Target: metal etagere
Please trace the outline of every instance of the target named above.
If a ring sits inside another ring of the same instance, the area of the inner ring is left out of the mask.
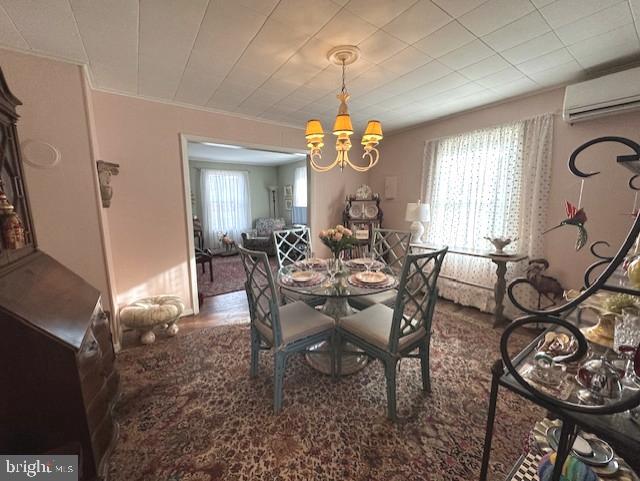
[[[631,419],[619,414],[640,405],[640,391],[634,394],[601,406],[584,405],[577,402],[565,401],[542,392],[529,382],[518,372],[518,367],[536,350],[540,337],[512,359],[509,353],[509,341],[512,333],[523,326],[548,325],[550,329],[567,329],[577,340],[578,348],[573,354],[555,358],[554,361],[569,363],[582,359],[588,351],[588,342],[576,325],[566,319],[567,315],[598,291],[603,290],[640,296],[640,290],[631,286],[613,282],[613,278],[640,234],[640,215],[636,215],[633,225],[616,254],[612,256],[603,255],[600,251],[602,247],[611,247],[606,241],[596,241],[589,248],[597,260],[586,269],[584,277],[584,290],[574,299],[562,305],[544,310],[531,309],[521,304],[515,296],[515,287],[528,282],[523,278],[516,279],[508,285],[507,294],[514,305],[527,315],[514,320],[505,330],[500,341],[501,358],[492,366],[492,380],[484,450],[480,477],[480,481],[487,479],[499,387],[504,387],[546,409],[563,421],[557,451],[557,457],[553,472],[552,481],[559,481],[564,462],[569,454],[579,428],[588,430],[610,442],[623,454],[629,452],[640,458],[640,429]],[[600,172],[584,172],[577,167],[577,161],[580,154],[591,146],[602,143],[615,143],[624,145],[633,150],[631,154],[616,156],[617,163],[631,170],[633,174],[628,183],[630,189],[640,191],[636,182],[640,177],[640,144],[627,138],[612,136],[606,136],[593,139],[581,145],[571,154],[568,164],[569,170],[579,178],[586,179]],[[592,280],[596,272],[601,273]]]

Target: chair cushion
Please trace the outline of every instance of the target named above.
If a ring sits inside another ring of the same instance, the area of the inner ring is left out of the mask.
[[[297,301],[280,307],[280,319],[282,334],[282,342],[284,345],[292,343],[300,339],[328,330],[333,329],[335,324],[332,318],[323,314],[301,301]],[[257,329],[268,339],[270,343],[273,343],[273,335],[272,330],[258,320],[255,324]]]
[[[341,328],[384,350],[388,350],[394,310],[382,304],[376,304],[353,315],[340,319]],[[426,330],[422,327],[415,332],[399,339],[398,350],[401,351],[410,344],[419,339],[426,336]]]
[[[389,305],[395,302],[398,293],[397,289],[396,289],[386,291],[374,294],[363,296],[359,296],[353,297],[350,301],[351,304],[362,309],[369,307],[376,304],[382,304]]]

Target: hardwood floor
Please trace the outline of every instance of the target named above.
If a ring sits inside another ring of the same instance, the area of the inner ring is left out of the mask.
[[[239,291],[206,298],[198,315],[183,317],[179,323],[180,329],[178,336],[200,329],[225,325],[249,322],[249,310],[245,291]],[[485,321],[488,327],[492,326],[492,316],[470,307],[461,306],[440,298],[438,305],[454,312],[459,312]],[[132,331],[126,331],[123,335],[122,349],[126,349],[140,345],[138,333]],[[165,342],[170,339],[162,329],[156,329],[156,342]]]
[[[180,319],[179,324],[180,331],[177,335],[183,335],[194,330],[224,325],[249,322],[249,310],[245,291],[238,291],[230,293],[205,298],[204,302],[200,309],[200,313],[195,316],[187,316]],[[125,331],[123,334],[122,348],[125,349],[140,345],[139,336],[135,331]],[[159,328],[154,330],[156,337],[156,342],[163,342],[170,339],[162,329]]]

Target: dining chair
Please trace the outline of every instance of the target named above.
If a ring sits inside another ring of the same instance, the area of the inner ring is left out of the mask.
[[[305,226],[290,229],[276,230],[272,233],[276,247],[276,252],[279,269],[286,266],[306,258],[309,249],[311,245],[310,229]]]
[[[429,356],[432,320],[438,294],[437,281],[443,261],[448,249],[446,247],[440,250],[419,254],[409,254],[404,263],[399,283],[398,294],[393,309],[383,304],[377,304],[355,314],[341,319],[336,331],[337,335],[334,346],[337,365],[335,372],[341,372],[341,356],[342,342],[346,341],[360,348],[369,355],[382,361],[384,365],[387,388],[387,418],[396,420],[396,369],[398,361],[403,357],[420,358],[423,390],[429,392],[430,388]],[[417,347],[418,353],[413,352]]]
[[[281,306],[266,253],[238,247],[246,275],[245,287],[250,311],[251,353],[250,376],[257,377],[260,351],[272,349],[274,354],[274,410],[276,414],[282,409],[284,375],[288,357],[294,353],[307,352],[309,347],[325,340],[333,342],[335,322],[329,317],[300,301]],[[335,372],[335,356],[331,357],[331,372]]]
[[[274,230],[272,234],[276,249],[276,253],[278,264],[278,269],[291,265],[298,261],[305,259],[310,251],[311,245],[311,236],[309,227],[305,226],[291,229]],[[308,296],[291,292],[285,290],[281,290],[281,296],[285,304],[301,300],[310,305],[315,306],[321,305],[325,300],[321,298]]]
[[[398,275],[402,272],[402,268],[410,247],[411,233],[408,231],[374,228],[372,235],[371,243],[369,248],[377,260],[383,262]],[[395,289],[371,295],[354,297],[350,302],[353,307],[361,310],[376,304],[384,304],[390,307],[394,304],[398,291]]]

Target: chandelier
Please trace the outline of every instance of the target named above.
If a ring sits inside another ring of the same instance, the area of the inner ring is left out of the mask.
[[[345,76],[346,66],[355,62],[359,56],[359,49],[354,46],[341,46],[333,48],[328,54],[330,62],[342,66],[342,85],[341,90],[337,97],[340,102],[332,133],[336,136],[336,150],[337,154],[335,160],[329,165],[320,165],[321,151],[324,145],[324,133],[320,120],[312,119],[307,122],[305,134],[311,166],[315,171],[326,172],[338,165],[342,171],[346,164],[358,172],[364,172],[376,165],[379,159],[379,152],[376,147],[383,137],[381,123],[377,120],[369,120],[361,142],[364,150],[362,157],[366,165],[353,164],[349,158],[349,151],[352,146],[350,138],[353,133],[353,127],[347,104],[350,97],[345,87]]]

